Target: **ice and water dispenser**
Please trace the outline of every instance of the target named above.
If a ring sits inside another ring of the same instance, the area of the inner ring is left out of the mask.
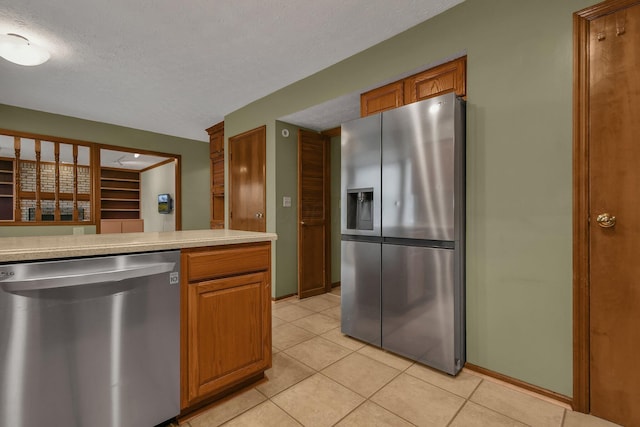
[[[347,229],[364,230],[373,230],[373,188],[367,188],[363,189],[347,189]]]

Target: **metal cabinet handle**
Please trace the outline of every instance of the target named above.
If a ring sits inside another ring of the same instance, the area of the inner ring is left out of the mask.
[[[597,216],[596,221],[600,227],[605,228],[610,228],[615,226],[616,222],[616,217],[612,216],[608,213],[602,213]]]
[[[255,215],[255,217],[260,219],[264,217],[262,216],[264,216],[262,212],[257,212]]]

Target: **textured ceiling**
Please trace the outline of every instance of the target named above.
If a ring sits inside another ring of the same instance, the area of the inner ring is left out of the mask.
[[[21,67],[0,59],[0,103],[28,108],[204,141],[208,139],[204,129],[222,120],[226,114],[401,32],[463,1],[459,0],[138,0],[86,1],[4,0],[0,4],[0,33],[18,33],[49,49],[52,53],[50,61],[38,67]]]

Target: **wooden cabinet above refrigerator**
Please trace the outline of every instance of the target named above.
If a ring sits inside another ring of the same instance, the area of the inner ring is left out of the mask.
[[[464,56],[397,81],[361,94],[361,116],[363,117],[450,92],[454,92],[458,96],[466,98],[466,56]]]

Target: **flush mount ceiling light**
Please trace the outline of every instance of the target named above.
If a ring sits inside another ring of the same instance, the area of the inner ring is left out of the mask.
[[[17,34],[10,33],[8,34],[0,35],[0,56],[9,61],[20,65],[29,66],[39,65],[47,61],[50,57],[50,53],[42,47],[29,42],[29,40],[24,37]]]

